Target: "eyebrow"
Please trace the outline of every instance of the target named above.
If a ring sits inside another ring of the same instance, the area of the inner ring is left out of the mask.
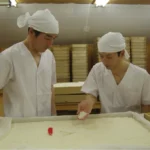
[[[113,55],[111,54],[106,54],[107,57],[111,57]]]
[[[104,54],[100,53],[101,56],[105,55],[105,56],[109,57],[113,55],[111,54]]]
[[[55,35],[46,34],[46,36],[52,38],[50,37],[56,36],[53,38],[57,38],[59,36]]]

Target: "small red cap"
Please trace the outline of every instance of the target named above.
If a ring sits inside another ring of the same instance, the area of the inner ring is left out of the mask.
[[[48,134],[51,135],[53,134],[53,128],[51,127],[49,128],[48,129]]]

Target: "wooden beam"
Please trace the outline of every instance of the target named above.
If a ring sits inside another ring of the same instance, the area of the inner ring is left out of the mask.
[[[3,101],[3,97],[1,93],[0,95],[0,117],[3,116],[4,116],[4,112]]]
[[[65,3],[70,3],[85,4],[92,4],[96,1],[94,0],[16,0],[18,4],[19,3],[55,3],[57,4],[62,3],[60,4]],[[109,4],[150,4],[150,0],[110,0]]]
[[[150,4],[150,0],[110,0],[109,3],[110,4]]]
[[[19,3],[55,3],[57,4],[62,3],[60,4],[65,3],[70,3],[85,4],[92,4],[93,2],[93,0],[16,0],[18,4]]]

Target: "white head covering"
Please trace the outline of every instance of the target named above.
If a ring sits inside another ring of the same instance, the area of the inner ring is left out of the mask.
[[[125,52],[125,58],[128,59],[130,57],[126,49],[125,49],[126,47],[125,40],[121,33],[117,32],[110,32],[106,34],[99,39],[97,45],[98,43],[98,51],[101,52],[111,53],[118,52],[124,50]]]
[[[59,27],[58,22],[52,14],[48,9],[44,9],[46,10],[39,10],[35,12],[31,17],[28,11],[25,15],[23,15],[19,16],[17,20],[17,24],[19,28],[21,28],[27,25],[29,26],[27,27],[31,27],[36,30],[44,33],[54,34],[58,34],[59,32]]]

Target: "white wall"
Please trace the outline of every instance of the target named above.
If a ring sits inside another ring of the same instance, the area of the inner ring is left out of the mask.
[[[32,14],[34,12],[39,9],[43,9],[47,8],[50,9],[60,23],[60,33],[58,38],[55,42],[55,44],[83,43],[92,43],[96,37],[101,36],[106,33],[110,31],[117,31],[121,32],[126,36],[145,36],[150,37],[150,5],[108,5],[104,8],[100,7],[96,8],[94,5],[82,4],[21,4],[16,8],[8,8],[4,6],[0,6],[0,47],[8,46],[22,40],[26,37],[27,33],[27,28],[19,29],[16,24],[16,20],[19,15],[23,14],[28,11]],[[86,25],[90,28],[89,32],[84,32],[84,28]]]

